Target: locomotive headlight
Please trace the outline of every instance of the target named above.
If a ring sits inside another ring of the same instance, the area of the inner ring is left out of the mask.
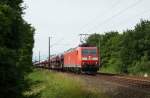
[[[87,60],[87,58],[86,57],[82,57],[82,60]]]
[[[92,60],[98,60],[98,58],[97,57],[93,57]]]

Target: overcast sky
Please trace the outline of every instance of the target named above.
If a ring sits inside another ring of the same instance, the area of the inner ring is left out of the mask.
[[[35,43],[33,51],[34,55],[33,59],[35,59],[35,55],[37,60],[38,58],[38,52],[41,51],[41,54],[42,58],[47,57],[48,55],[48,37],[51,36],[51,46],[52,44],[51,50],[51,54],[57,54],[69,49],[70,48],[76,47],[79,43],[79,34],[82,33],[86,33],[91,34],[96,32],[97,33],[103,33],[109,31],[116,30],[121,32],[122,31],[128,29],[132,29],[140,20],[141,19],[146,19],[150,20],[150,0],[25,0],[25,3],[24,3],[27,7],[26,11],[25,9],[26,14],[24,15],[24,19],[34,26],[36,30],[35,35]]]

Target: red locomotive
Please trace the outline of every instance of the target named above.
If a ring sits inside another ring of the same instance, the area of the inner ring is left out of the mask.
[[[64,53],[64,54],[53,56],[51,57],[50,62],[46,61],[47,62],[46,66],[44,62],[43,68],[45,65],[45,67],[49,65],[51,65],[48,67],[52,69],[67,70],[77,72],[89,72],[87,73],[93,72],[97,72],[99,69],[99,61],[100,63],[99,58],[98,51],[97,47],[89,46],[87,46],[81,45],[77,47],[69,50],[65,52]]]
[[[98,55],[98,51],[96,47],[84,47],[80,46],[80,47],[75,48],[68,51],[64,53],[64,66],[65,70],[66,68],[71,70],[86,72],[96,72],[99,68],[99,62]]]

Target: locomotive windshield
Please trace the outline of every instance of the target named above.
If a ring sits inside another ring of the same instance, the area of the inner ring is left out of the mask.
[[[83,49],[82,51],[82,55],[96,55],[96,49]]]

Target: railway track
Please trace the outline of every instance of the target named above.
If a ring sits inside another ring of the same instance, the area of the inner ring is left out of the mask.
[[[136,89],[140,89],[142,91],[148,92],[150,95],[150,78],[146,78],[138,77],[139,78],[135,77],[132,77],[124,75],[116,74],[102,73],[92,74],[94,75],[88,74],[82,74],[84,73],[76,74],[77,73],[63,71],[53,70],[53,71],[57,72],[66,73],[71,75],[80,76],[80,75],[83,76],[90,78],[91,78],[92,81],[92,78],[99,78],[99,82],[101,80],[105,80],[105,81],[121,85],[122,86]]]
[[[99,73],[92,75],[94,74],[77,74],[70,72],[69,73],[69,74],[78,75],[88,76],[90,78],[100,78],[100,80],[102,79],[107,81],[110,82],[111,82],[122,85],[123,86],[133,88],[142,89],[146,91],[146,90],[149,91],[150,94],[150,78],[137,77],[133,77],[125,75],[115,74],[103,73]]]
[[[86,76],[90,78],[100,78],[101,81],[101,79],[103,80],[107,80],[105,81],[111,82],[122,85],[123,86],[133,88],[143,89],[149,91],[150,94],[150,78],[134,77],[124,75],[116,74],[103,73],[91,74],[78,74],[70,72],[66,72],[73,75],[79,75]]]
[[[123,75],[109,74],[98,73],[96,76],[96,77],[100,77],[110,82],[112,82],[116,83],[132,88],[136,88],[143,89],[149,91],[150,94],[150,79],[144,78],[146,79],[140,78],[127,76]]]

